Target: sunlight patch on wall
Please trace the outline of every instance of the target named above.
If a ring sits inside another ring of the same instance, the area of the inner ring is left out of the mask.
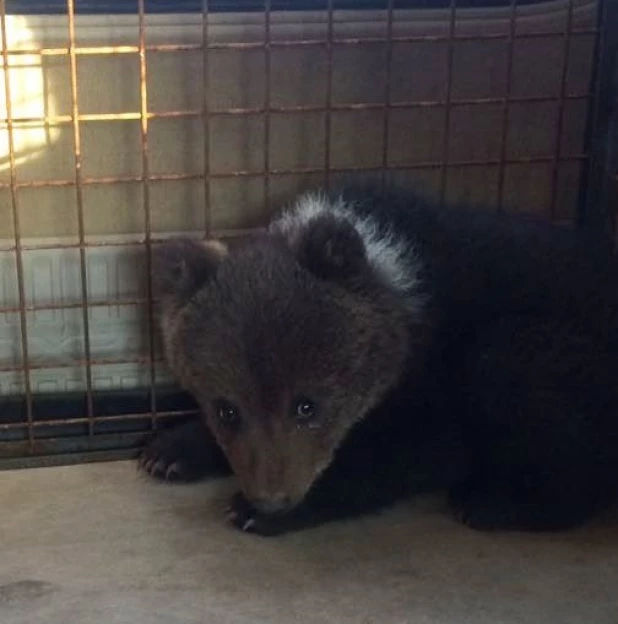
[[[21,164],[37,156],[58,137],[59,129],[51,126],[45,121],[45,117],[52,117],[56,114],[53,99],[46,89],[42,54],[11,54],[13,50],[35,48],[38,44],[34,39],[26,17],[20,16],[7,16],[6,21],[8,57],[8,67],[10,104],[13,121],[13,138],[16,164]],[[3,59],[0,74],[0,172],[8,169],[10,165],[9,134],[7,128],[7,102],[5,84],[5,74],[7,70]]]

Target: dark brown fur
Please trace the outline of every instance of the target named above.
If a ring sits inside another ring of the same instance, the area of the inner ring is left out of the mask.
[[[377,509],[424,485],[447,486],[454,515],[473,527],[491,529],[560,529],[580,523],[615,495],[618,477],[618,261],[609,247],[570,231],[519,219],[430,207],[413,195],[343,193],[359,218],[373,218],[382,237],[396,231],[418,255],[423,290],[412,295],[424,304],[414,311],[407,296],[387,283],[368,260],[366,245],[349,222],[324,214],[288,237],[275,229],[228,253],[212,242],[170,241],[156,252],[155,285],[161,304],[161,322],[168,362],[182,384],[198,400],[205,418],[154,439],[141,460],[150,473],[186,479],[231,469],[239,479],[242,494],[234,498],[231,517],[240,528],[271,535],[336,518]],[[298,405],[310,399],[310,417],[299,416]]]

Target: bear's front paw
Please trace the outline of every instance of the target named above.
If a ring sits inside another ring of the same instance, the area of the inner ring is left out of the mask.
[[[199,437],[193,434],[194,425],[190,424],[160,432],[152,438],[142,451],[138,459],[139,468],[156,479],[173,482],[189,482],[197,480],[203,476],[206,471],[208,458],[211,454],[209,446],[204,442],[204,436]]]
[[[233,496],[226,511],[226,519],[235,527],[243,532],[250,533],[266,537],[276,536],[286,532],[291,529],[287,515],[269,515],[263,514],[254,509],[240,492]]]
[[[227,462],[212,436],[202,421],[195,419],[176,426],[168,430],[160,431],[151,439],[142,452],[138,461],[139,467],[151,476],[163,480],[189,482],[198,480],[206,476],[222,476],[230,472]]]
[[[173,448],[169,448],[160,438],[155,438],[152,443],[145,448],[141,453],[138,459],[138,464],[139,468],[154,478],[167,481],[192,481],[195,477],[189,465],[180,457],[175,453]]]
[[[594,499],[571,497],[567,499],[552,497],[549,493],[544,496],[534,492],[527,492],[521,489],[513,491],[503,484],[494,484],[470,481],[459,485],[450,492],[449,501],[452,512],[459,521],[474,529],[488,531],[495,530],[522,531],[559,531],[571,529],[581,525],[595,509]]]

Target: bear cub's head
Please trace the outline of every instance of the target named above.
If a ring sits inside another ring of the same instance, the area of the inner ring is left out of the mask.
[[[314,219],[292,240],[274,232],[257,237],[233,250],[216,241],[171,240],[156,247],[154,259],[154,290],[160,306],[159,319],[168,365],[185,388],[197,399],[208,425],[226,455],[247,499],[265,513],[287,512],[299,504],[333,458],[348,431],[377,404],[400,377],[408,351],[408,318],[396,295],[381,282],[367,258],[364,242],[351,224],[330,214]]]

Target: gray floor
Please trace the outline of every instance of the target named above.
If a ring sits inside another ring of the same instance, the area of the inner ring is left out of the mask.
[[[539,536],[479,534],[458,526],[444,514],[440,501],[426,500],[398,508],[380,517],[337,524],[276,539],[263,539],[234,532],[224,525],[220,513],[232,485],[229,481],[188,486],[159,485],[136,473],[133,464],[122,462],[62,468],[49,468],[0,473],[0,624],[171,624],[330,623],[499,624],[503,623],[618,624],[618,526],[605,521],[591,528],[566,535]]]

